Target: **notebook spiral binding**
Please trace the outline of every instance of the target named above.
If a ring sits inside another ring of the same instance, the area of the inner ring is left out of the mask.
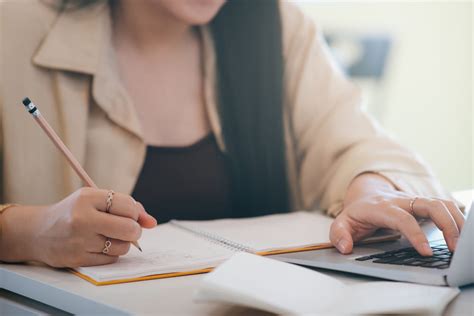
[[[184,230],[197,235],[228,249],[239,252],[241,251],[250,253],[255,254],[257,251],[243,244],[237,243],[222,237],[218,235],[195,229],[182,224],[175,220],[170,220],[170,224]]]

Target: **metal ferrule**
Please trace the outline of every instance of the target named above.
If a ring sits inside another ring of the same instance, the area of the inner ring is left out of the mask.
[[[37,108],[33,102],[31,102],[27,105],[25,105],[25,107],[29,113],[33,115],[34,117],[38,117],[40,115],[40,111]]]

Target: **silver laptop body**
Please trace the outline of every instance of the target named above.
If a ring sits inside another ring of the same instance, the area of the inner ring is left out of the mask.
[[[462,286],[467,284],[474,283],[474,225],[473,202],[469,214],[462,231],[455,251],[448,268],[432,268],[385,263],[375,263],[371,260],[361,261],[355,260],[360,258],[395,250],[411,247],[408,241],[404,238],[394,241],[356,246],[350,255],[342,255],[335,248],[271,256],[276,259],[305,266],[322,268],[359,274],[393,280],[434,285]],[[421,226],[425,232],[432,247],[441,247],[446,244],[441,233],[431,222],[427,222]]]

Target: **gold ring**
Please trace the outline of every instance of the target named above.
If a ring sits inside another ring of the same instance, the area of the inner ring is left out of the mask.
[[[112,205],[113,199],[115,192],[113,190],[109,190],[107,194],[106,207],[106,213],[109,213]]]
[[[414,204],[419,197],[415,196],[417,197],[414,197],[414,198],[410,200],[410,204],[409,206],[411,214],[414,214]]]
[[[103,254],[108,254],[111,246],[112,244],[109,238],[107,238],[105,242],[104,249],[102,251]]]

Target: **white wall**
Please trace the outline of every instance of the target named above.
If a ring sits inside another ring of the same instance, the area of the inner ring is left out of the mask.
[[[427,160],[446,187],[451,190],[474,188],[473,151],[473,104],[472,93],[473,89],[472,72],[473,43],[472,24],[473,6],[471,1],[345,1],[295,1],[325,30],[377,33],[388,32],[394,36],[394,43],[385,79],[382,86],[378,87],[377,100],[383,100],[380,105],[385,107],[382,123],[397,139],[407,146],[416,150]]]

